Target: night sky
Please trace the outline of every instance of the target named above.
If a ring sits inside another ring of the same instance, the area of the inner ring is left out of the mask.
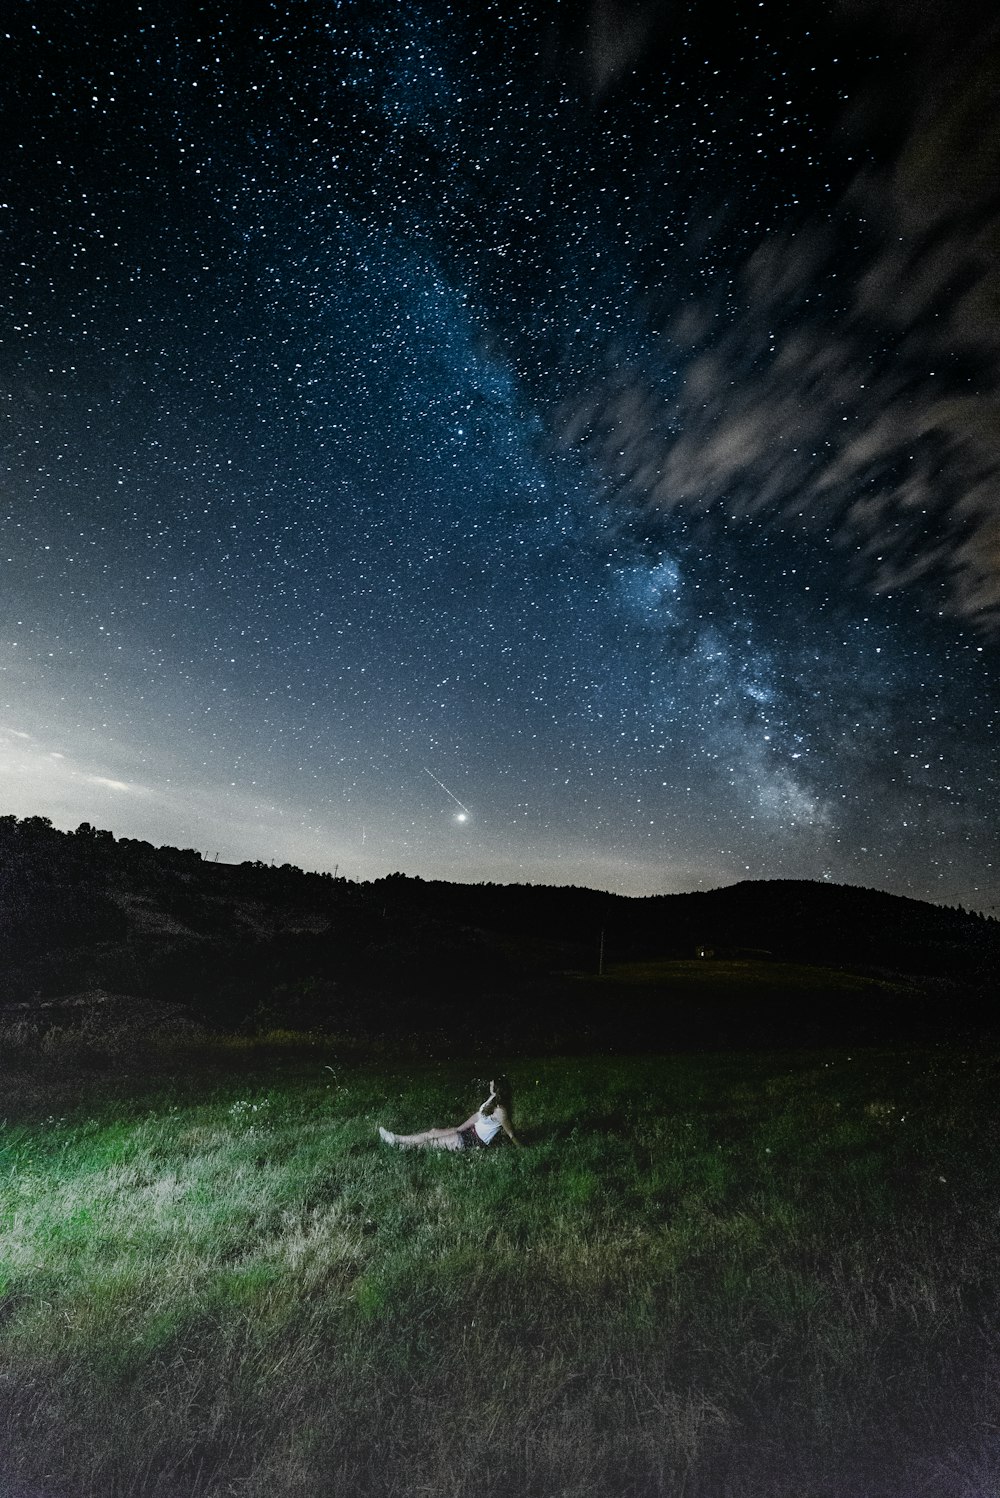
[[[429,878],[584,884],[641,895],[785,876],[855,883],[996,912],[996,763],[1000,602],[1000,163],[998,34],[988,6],[891,3],[466,4],[307,0],[219,5],[10,0],[1,23],[4,146],[0,163],[0,462],[0,809],[242,859],[263,858],[369,879],[397,869]]]

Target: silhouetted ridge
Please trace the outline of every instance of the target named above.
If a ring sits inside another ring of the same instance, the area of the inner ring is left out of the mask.
[[[253,860],[236,866],[205,862],[196,850],[160,847],[83,825],[73,833],[59,832],[44,818],[0,817],[0,1003],[30,1003],[95,989],[184,1004],[201,1017],[226,1025],[268,1023],[391,1031],[435,1023],[444,1028],[468,1023],[470,994],[484,1013],[493,994],[501,1004],[547,1002],[571,972],[595,973],[602,934],[606,965],[648,959],[749,959],[926,976],[985,987],[996,963],[998,922],[979,915],[859,887],[791,880],[749,881],[705,892],[633,898],[577,887],[448,883],[395,874],[364,884]]]

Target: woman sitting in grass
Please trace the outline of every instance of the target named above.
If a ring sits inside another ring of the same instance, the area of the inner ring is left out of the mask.
[[[380,1125],[377,1132],[384,1143],[406,1148],[419,1147],[458,1150],[487,1147],[495,1142],[502,1133],[515,1144],[520,1144],[512,1125],[512,1091],[508,1079],[502,1075],[489,1082],[490,1095],[477,1111],[460,1125],[449,1128],[434,1128],[418,1133],[406,1135],[392,1133]]]

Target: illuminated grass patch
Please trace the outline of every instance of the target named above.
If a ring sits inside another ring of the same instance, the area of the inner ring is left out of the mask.
[[[980,1475],[988,1468],[989,1377],[1000,1339],[991,1289],[1000,1236],[994,1201],[993,1059],[938,1052],[524,1061],[513,1069],[524,1148],[457,1156],[382,1149],[374,1125],[459,1118],[474,1095],[473,1067],[447,1063],[393,1071],[301,1060],[228,1079],[218,1075],[82,1111],[71,1108],[0,1130],[0,1446],[0,1482],[48,1483],[71,1498],[205,1498],[353,1494],[601,1495],[946,1493],[962,1454]]]

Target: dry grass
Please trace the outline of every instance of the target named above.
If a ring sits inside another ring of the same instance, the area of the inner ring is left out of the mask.
[[[995,1060],[947,1051],[521,1062],[513,1073],[528,1148],[456,1156],[380,1149],[375,1123],[443,1122],[466,1113],[481,1079],[456,1062],[379,1070],[287,1048],[243,1057],[248,1073],[228,1077],[217,1055],[210,1070],[123,1088],[107,1103],[72,1101],[72,1077],[45,1072],[51,1113],[0,1130],[0,1426],[9,1484],[78,1498],[330,1498],[337,1495],[554,1498],[723,1498],[987,1497],[1000,1479],[995,1437],[998,1330],[993,1284],[1000,1234],[993,1167]],[[37,1065],[31,1098],[44,1096]]]

